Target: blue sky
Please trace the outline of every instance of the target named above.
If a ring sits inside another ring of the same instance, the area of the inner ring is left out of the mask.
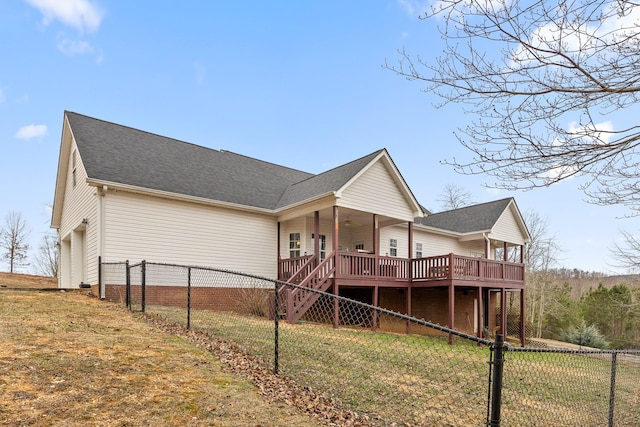
[[[609,249],[620,236],[619,229],[636,231],[637,219],[617,219],[627,213],[623,208],[588,205],[574,180],[550,188],[514,193],[484,188],[484,177],[458,175],[440,160],[469,157],[452,133],[469,121],[458,105],[435,109],[436,96],[423,92],[420,83],[409,82],[382,67],[385,61],[396,62],[401,47],[430,59],[439,52],[440,38],[432,22],[417,20],[418,9],[412,1],[366,0],[307,2],[274,1],[147,2],[75,0],[5,0],[0,3],[0,50],[3,66],[0,71],[0,223],[10,211],[20,211],[31,229],[32,255],[49,226],[50,214],[46,204],[52,203],[64,109],[216,149],[224,149],[316,174],[385,147],[420,202],[429,209],[439,211],[438,196],[447,183],[464,187],[478,203],[514,195],[521,211],[534,210],[544,219],[563,250],[558,266],[587,270],[612,271]]]

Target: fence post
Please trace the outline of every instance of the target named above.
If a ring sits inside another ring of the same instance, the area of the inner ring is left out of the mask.
[[[616,381],[617,361],[617,352],[612,352],[612,360],[611,377],[610,386],[609,409],[608,426],[611,427],[613,426],[615,401],[615,385]]]
[[[279,309],[280,311],[279,304],[280,297],[279,294],[279,283],[275,280],[275,290],[274,313],[275,311],[274,320],[274,373],[277,375],[279,372]]]
[[[495,352],[493,364],[493,374],[491,400],[491,419],[489,425],[492,426],[500,426],[501,422],[501,399],[504,363],[504,336],[501,334],[496,334],[495,338],[494,347]]]
[[[125,276],[126,284],[126,295],[125,297],[126,301],[126,306],[130,311],[131,309],[131,293],[130,272],[130,267],[129,260],[126,260],[125,264],[126,272],[126,278]]]
[[[146,298],[146,262],[144,259],[141,263],[141,312],[143,313],[145,312]]]
[[[102,268],[102,259],[101,255],[99,256],[98,257],[98,296],[100,299],[104,299],[103,287]]]
[[[191,267],[188,267],[188,271],[187,302],[187,329],[190,329],[191,313]]]

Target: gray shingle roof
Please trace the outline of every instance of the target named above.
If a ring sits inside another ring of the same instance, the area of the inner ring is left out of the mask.
[[[305,200],[314,196],[337,190],[374,158],[382,150],[318,175],[311,174],[226,151],[219,151],[74,113],[66,111],[66,115],[73,133],[82,160],[89,178],[100,181],[105,181],[253,207],[268,209],[274,209]]]
[[[461,233],[477,232],[491,229],[508,206],[515,199],[511,198],[507,198],[499,200],[470,206],[453,210],[428,215],[427,217],[415,219],[415,223],[439,229]]]

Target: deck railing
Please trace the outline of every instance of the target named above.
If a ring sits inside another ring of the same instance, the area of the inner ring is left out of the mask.
[[[418,282],[444,280],[494,281],[516,282],[524,282],[524,264],[474,257],[469,257],[452,254],[411,259],[352,252],[338,252],[337,257],[335,277],[345,279],[354,279],[408,281]],[[281,260],[279,264],[279,279],[299,283],[316,267],[312,256],[299,257]]]

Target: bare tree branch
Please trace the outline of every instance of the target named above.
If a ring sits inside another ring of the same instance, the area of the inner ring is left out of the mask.
[[[451,210],[461,208],[473,204],[472,198],[472,194],[464,188],[454,184],[446,184],[442,191],[438,196],[437,200],[440,204],[442,210]]]
[[[438,22],[445,44],[444,51],[439,57],[426,59],[401,50],[397,64],[386,63],[385,67],[410,80],[426,83],[425,91],[436,93],[443,100],[440,106],[451,103],[459,104],[475,118],[456,132],[456,138],[472,153],[469,160],[450,159],[443,161],[464,174],[485,174],[495,179],[489,186],[511,190],[545,187],[572,177],[584,177],[579,186],[595,204],[625,204],[634,215],[640,215],[640,184],[637,179],[640,168],[640,125],[625,123],[624,111],[637,103],[640,92],[640,8],[637,3],[613,0],[511,1],[440,0],[421,18]]]

